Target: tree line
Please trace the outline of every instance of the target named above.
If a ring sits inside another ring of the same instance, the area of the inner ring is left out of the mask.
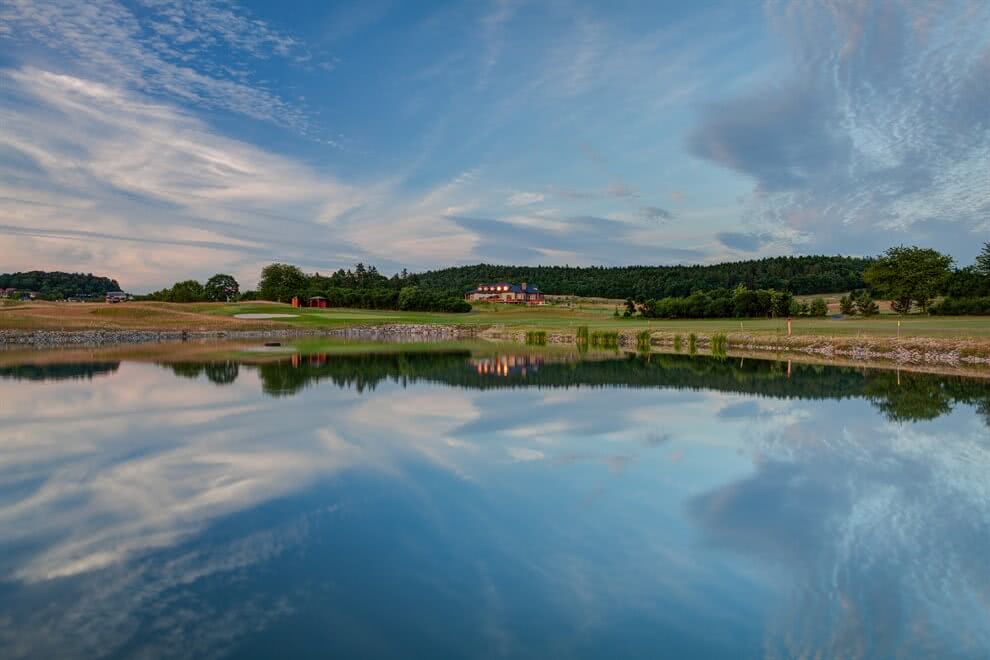
[[[193,279],[176,282],[173,286],[156,291],[144,296],[138,296],[137,299],[180,303],[203,302],[232,302],[241,299],[239,284],[235,278],[228,274],[218,273],[208,279],[205,284]]]
[[[45,299],[59,300],[74,296],[103,296],[108,292],[121,290],[119,283],[114,279],[90,274],[61,272],[32,271],[0,274],[0,289],[14,289],[20,292],[35,292]]]
[[[863,274],[871,259],[836,256],[790,256],[708,265],[678,266],[598,266],[582,267],[560,266],[524,266],[481,264],[429,271],[412,276],[420,286],[463,293],[481,282],[506,281],[536,283],[544,292],[552,294],[641,300],[686,297],[697,291],[733,289],[741,284],[751,290],[771,289],[804,295],[864,288]]]
[[[357,263],[353,271],[341,269],[327,276],[316,273],[308,275],[295,265],[276,263],[263,268],[256,295],[260,299],[287,302],[297,296],[304,300],[319,296],[325,298],[329,307],[342,307],[420,311],[469,312],[472,306],[460,296],[446,291],[417,286],[414,279],[405,271],[390,278],[381,275],[374,266],[367,267],[362,263]]]
[[[933,249],[910,246],[891,247],[864,271],[864,280],[873,292],[891,302],[892,311],[905,315],[916,309],[922,313],[941,314],[990,314],[990,242],[986,242],[973,264],[960,269],[954,269],[954,259]],[[937,296],[946,296],[941,302],[935,303]]]
[[[990,314],[990,243],[987,243],[973,265],[958,269],[953,269],[954,259],[933,249],[911,246],[891,247],[883,254],[869,261],[862,274],[863,286],[840,299],[840,312],[847,316],[858,315],[869,317],[880,313],[875,297],[889,301],[894,312],[905,315],[914,312],[948,315]],[[824,317],[828,312],[827,304],[821,297],[801,304],[795,299],[792,291],[769,288],[753,290],[741,284],[732,289],[697,290],[686,296],[669,296],[657,299],[627,298],[624,316],[638,315],[650,318],[727,318],[803,316]],[[935,302],[939,296],[945,296],[940,302]]]

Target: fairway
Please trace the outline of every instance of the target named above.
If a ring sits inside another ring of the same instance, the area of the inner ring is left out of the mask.
[[[786,335],[786,319],[654,319],[615,317],[613,304],[578,300],[572,303],[530,307],[483,304],[466,313],[441,313],[387,310],[294,308],[286,304],[259,302],[229,304],[136,302],[113,305],[101,303],[58,303],[36,302],[0,307],[0,330],[173,330],[206,331],[293,328],[312,330],[391,324],[434,324],[486,328],[545,330],[571,334],[582,325],[592,330],[635,333],[645,330],[668,333],[709,335],[716,333],[774,336]],[[872,318],[794,318],[793,335],[844,338],[866,337],[959,339],[990,340],[990,317],[953,317],[883,314]],[[269,315],[290,314],[294,316],[281,318],[242,318],[238,315]]]
[[[472,312],[464,314],[376,310],[292,308],[288,306],[243,303],[210,309],[208,313],[229,316],[248,313],[270,313],[289,309],[298,317],[281,320],[288,324],[310,327],[384,324],[388,323],[437,324],[520,327],[563,331],[585,325],[594,330],[639,331],[646,329],[669,332],[710,334],[715,332],[778,335],[786,334],[786,319],[651,319],[614,317],[611,305],[590,305],[528,307],[477,305]],[[793,335],[840,336],[913,337],[967,338],[990,338],[990,317],[939,317],[912,315],[906,317],[884,314],[873,318],[794,318]]]

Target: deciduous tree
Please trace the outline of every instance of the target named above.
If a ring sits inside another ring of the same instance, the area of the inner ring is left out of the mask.
[[[205,294],[207,299],[213,301],[229,301],[237,297],[239,290],[239,284],[231,275],[223,274],[215,274],[205,284]]]
[[[925,312],[933,298],[943,291],[949,278],[953,259],[932,249],[915,247],[900,246],[890,248],[867,268],[864,274],[864,279],[876,292],[897,303],[897,310],[901,313],[907,313],[903,305],[905,301],[915,303]]]

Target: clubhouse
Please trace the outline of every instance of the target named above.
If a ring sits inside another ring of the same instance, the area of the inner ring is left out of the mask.
[[[467,301],[482,302],[495,302],[513,304],[541,305],[545,303],[544,294],[535,286],[529,285],[525,282],[517,285],[507,282],[499,282],[491,284],[481,284],[475,289],[467,293],[465,297]]]

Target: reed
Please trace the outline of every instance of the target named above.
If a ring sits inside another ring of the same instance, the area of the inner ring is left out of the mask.
[[[610,348],[617,349],[619,345],[619,339],[618,332],[593,332],[590,336],[590,344],[595,347],[604,348]]]
[[[637,350],[641,352],[649,352],[651,349],[651,333],[647,330],[643,330],[637,334],[636,338],[637,340]]]
[[[674,348],[675,352],[679,353],[682,351],[683,345],[682,338],[680,334],[676,334],[674,338]]]
[[[697,335],[693,332],[689,334],[689,353],[694,356],[697,352]]]
[[[542,346],[547,344],[547,331],[526,331],[525,343],[529,345],[538,345]]]
[[[714,333],[711,338],[711,351],[712,355],[723,359],[727,357],[728,345],[728,339],[726,333]]]

